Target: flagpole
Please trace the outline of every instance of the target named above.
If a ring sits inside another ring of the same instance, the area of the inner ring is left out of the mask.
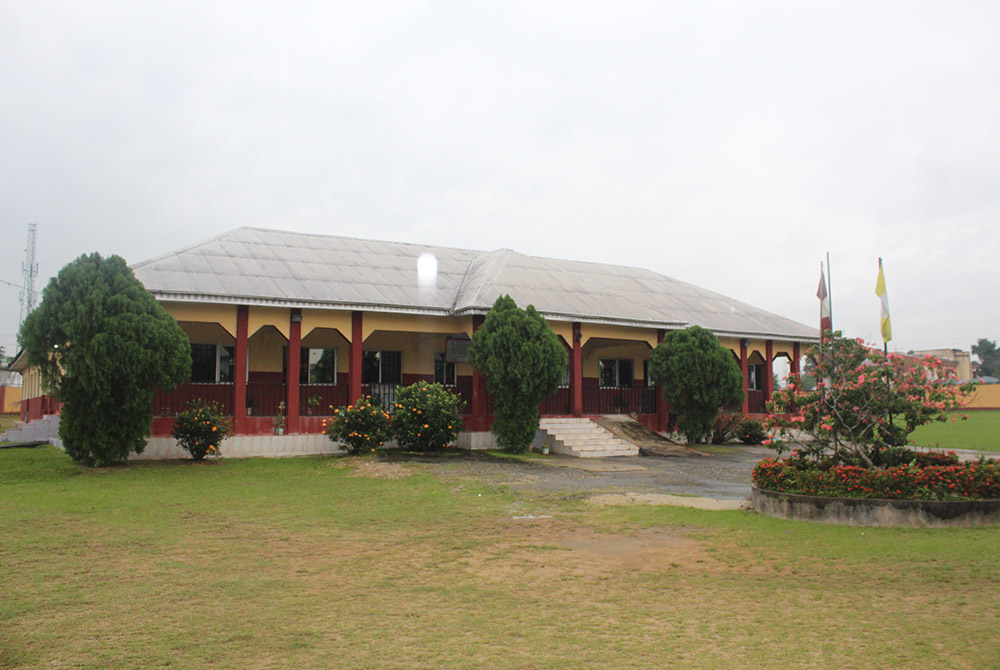
[[[834,327],[832,303],[832,279],[830,261],[830,255],[828,251],[826,254],[826,263],[827,281],[829,298],[830,326],[831,331],[833,331]]]

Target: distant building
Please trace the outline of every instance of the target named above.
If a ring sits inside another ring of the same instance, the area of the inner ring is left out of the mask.
[[[931,349],[914,351],[911,354],[922,357],[928,355],[934,356],[950,366],[953,364],[959,380],[968,380],[973,378],[973,372],[970,352],[959,350],[961,349]]]

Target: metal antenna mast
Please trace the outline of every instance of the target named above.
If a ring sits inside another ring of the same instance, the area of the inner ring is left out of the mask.
[[[36,261],[36,240],[37,224],[29,222],[25,261],[22,265],[22,289],[19,295],[20,310],[19,327],[26,317],[34,308],[36,304],[36,293],[34,289],[34,282],[38,272],[38,265]]]

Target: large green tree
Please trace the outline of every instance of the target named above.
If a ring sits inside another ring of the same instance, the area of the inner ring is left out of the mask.
[[[976,344],[972,346],[972,351],[980,360],[979,376],[987,376],[1000,377],[1000,350],[998,350],[996,342],[981,337]]]
[[[28,357],[28,364],[40,369],[45,389],[63,402],[59,432],[66,452],[77,462],[95,467],[124,462],[131,452],[142,453],[151,424],[153,391],[157,387],[172,388],[184,381],[191,371],[190,343],[174,319],[168,315],[136,278],[122,257],[114,256],[104,258],[97,253],[81,256],[63,268],[44,290],[41,304],[24,320],[18,339]]]
[[[510,296],[501,296],[496,301],[481,326],[472,336],[471,355],[474,367],[486,376],[488,389],[494,398],[494,415],[493,432],[504,449],[514,452],[525,452],[534,439],[539,423],[539,403],[557,390],[567,364],[567,352],[544,318],[530,305],[522,311]]]
[[[684,330],[670,331],[650,354],[650,371],[673,412],[679,414],[678,428],[692,444],[711,431],[714,419],[723,406],[740,402],[743,398],[743,379],[741,370],[729,350],[723,347],[712,332],[697,326],[693,326]]]

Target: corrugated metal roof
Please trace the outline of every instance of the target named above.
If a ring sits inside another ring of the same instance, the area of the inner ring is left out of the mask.
[[[704,289],[644,269],[529,256],[507,249],[490,252],[249,228],[242,228],[133,266],[136,275],[150,291],[162,299],[201,301],[240,302],[446,314],[486,313],[499,295],[510,294],[520,306],[531,304],[547,318],[674,328],[693,324],[703,326],[719,334],[813,340],[818,338],[818,330]],[[426,252],[436,256],[438,267],[436,287],[420,286],[417,276],[417,259]]]

